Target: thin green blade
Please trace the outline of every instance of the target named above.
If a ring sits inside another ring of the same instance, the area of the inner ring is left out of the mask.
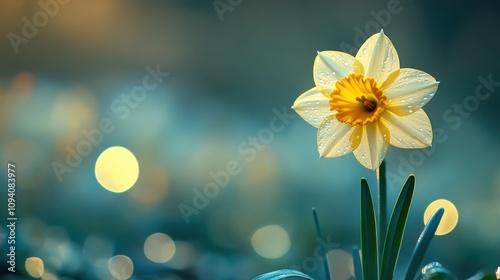
[[[356,246],[352,248],[353,261],[355,276],[355,280],[363,280],[362,269],[361,261],[360,252],[359,248]]]
[[[414,192],[415,184],[415,175],[410,175],[403,186],[393,210],[389,224],[385,241],[382,257],[380,279],[392,279],[396,264],[399,254],[410,208]]]
[[[363,278],[365,280],[378,280],[378,262],[377,239],[377,234],[374,208],[372,195],[368,183],[365,178],[362,178],[361,183],[361,246],[362,256]]]
[[[433,262],[428,264],[421,269],[421,274],[414,279],[417,280],[455,280],[457,279],[450,271],[443,267],[440,263],[436,262]]]
[[[412,254],[406,275],[405,280],[412,280],[417,273],[421,262],[426,251],[438,227],[444,212],[444,208],[439,208],[432,216],[429,220],[427,224],[424,228],[419,238]]]
[[[283,270],[279,270],[263,274],[256,277],[251,280],[277,280],[292,277],[296,277],[304,279],[313,280],[315,279],[311,277],[310,276],[299,271],[288,269],[281,269]]]
[[[331,280],[331,279],[330,272],[331,274],[330,266],[328,260],[328,255],[326,247],[324,242],[320,242],[322,241],[320,228],[316,210],[315,208],[312,208],[313,216],[316,229],[317,233],[317,239],[319,242],[323,257],[323,266],[325,274],[325,280]]]

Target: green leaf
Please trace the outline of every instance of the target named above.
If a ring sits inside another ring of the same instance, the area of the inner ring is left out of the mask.
[[[361,183],[361,247],[362,255],[363,277],[364,280],[378,280],[378,262],[377,239],[377,235],[374,206],[371,192],[368,183],[365,178],[362,178]]]
[[[329,280],[331,279],[330,272],[330,266],[328,260],[328,255],[327,250],[325,244],[325,242],[322,242],[321,236],[321,232],[317,215],[317,213],[315,208],[313,208],[312,211],[316,229],[317,233],[317,239],[321,249],[323,257],[323,266],[325,274],[325,280]]]
[[[354,275],[356,280],[363,280],[362,269],[360,253],[359,249],[356,245],[352,250],[353,259],[353,263],[355,275]]]
[[[456,280],[456,277],[439,263],[437,262],[433,262],[428,264],[421,269],[422,273],[414,279],[417,280]]]
[[[296,270],[286,269],[281,269],[283,270],[279,270],[263,274],[252,279],[255,280],[277,280],[286,278],[291,277],[296,277],[304,279],[313,280],[315,279],[313,278],[308,275]]]
[[[415,175],[410,175],[403,186],[393,210],[390,221],[385,241],[382,257],[380,279],[392,279],[396,264],[399,254],[411,204],[415,186]]]
[[[429,220],[427,224],[424,228],[418,240],[411,257],[407,271],[406,275],[405,280],[412,280],[416,274],[419,266],[428,247],[430,242],[434,236],[442,217],[444,213],[444,208],[439,208],[432,216]]]

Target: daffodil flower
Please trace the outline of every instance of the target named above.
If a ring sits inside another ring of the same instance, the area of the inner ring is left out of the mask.
[[[431,75],[419,70],[407,68],[400,69],[399,57],[390,39],[382,31],[370,37],[360,48],[355,57],[346,53],[335,51],[319,51],[315,60],[313,70],[315,86],[298,97],[292,108],[306,121],[317,128],[317,144],[320,157],[332,158],[342,156],[353,152],[357,160],[368,169],[376,169],[385,157],[389,144],[399,148],[423,148],[431,146],[433,136],[431,124],[427,115],[421,108],[434,96],[439,83]]]

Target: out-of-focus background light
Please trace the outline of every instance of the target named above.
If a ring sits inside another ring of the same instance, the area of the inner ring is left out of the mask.
[[[41,278],[44,274],[44,266],[43,262],[40,258],[34,257],[30,257],[26,259],[25,264],[26,270],[31,277],[36,278]]]
[[[108,268],[110,273],[115,279],[122,280],[129,279],[132,275],[134,270],[134,266],[132,261],[128,256],[122,255],[118,255],[111,257],[108,261]]]
[[[401,274],[423,227],[422,219],[444,205],[443,236],[436,236],[422,262],[438,261],[463,280],[482,270],[498,267],[500,240],[500,153],[497,111],[500,106],[500,36],[500,5],[491,1],[473,2],[388,0],[372,1],[225,1],[122,1],[2,0],[0,10],[0,162],[15,162],[17,175],[16,202],[16,253],[19,272],[6,274],[6,254],[0,255],[0,279],[26,279],[43,264],[41,279],[225,279],[248,280],[263,272],[284,268],[297,268],[318,279],[323,275],[310,208],[315,206],[328,247],[333,279],[353,279],[351,248],[359,243],[360,177],[366,177],[373,189],[376,185],[374,173],[364,168],[351,155],[334,159],[318,159],[315,128],[299,118],[290,107],[299,95],[314,86],[312,66],[318,50],[334,50],[354,53],[367,37],[383,28],[397,49],[401,67],[424,70],[441,82],[436,94],[425,108],[435,131],[433,147],[421,150],[406,150],[390,147],[387,154],[388,200],[391,206],[408,174],[416,174],[417,184],[395,277]],[[0,227],[0,244],[7,245],[7,227]],[[221,12],[213,4],[221,2],[232,8]],[[0,190],[0,206],[4,206],[8,192]],[[439,198],[452,202],[454,206],[431,203]],[[0,221],[5,221],[6,209],[0,209]],[[0,182],[5,182],[6,170],[0,171]]]
[[[176,252],[176,247],[174,241],[168,235],[161,233],[154,233],[147,238],[144,245],[144,252],[147,258],[154,262],[159,263],[163,263],[167,262],[172,259]]]
[[[255,251],[260,255],[266,258],[274,259],[281,257],[289,251],[290,245],[290,241],[289,234],[281,226],[277,225],[269,225],[260,228],[252,235],[251,240],[252,245]]]
[[[344,280],[349,279],[354,276],[354,268],[352,256],[351,254],[343,250],[339,249],[335,249],[328,252],[328,255],[331,272],[332,280]]]
[[[95,175],[99,183],[106,189],[112,192],[119,193],[126,191],[132,187],[136,182],[139,175],[139,166],[136,158],[130,151],[122,147],[110,147],[101,153],[96,162],[95,169]]]
[[[442,208],[444,209],[444,213],[439,225],[436,231],[435,235],[444,235],[450,233],[454,229],[458,222],[459,216],[458,211],[454,205],[454,204],[449,201],[445,199],[439,199],[432,202],[426,209],[424,213],[424,224],[427,224],[432,215],[439,209]]]

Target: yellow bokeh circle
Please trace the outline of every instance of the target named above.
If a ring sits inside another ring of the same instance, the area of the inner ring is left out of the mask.
[[[101,153],[96,162],[95,169],[95,174],[98,181],[104,188],[111,192],[120,193],[128,190],[136,183],[139,173],[139,167],[138,162],[134,154],[124,147],[116,146],[107,149]]]
[[[176,247],[174,242],[171,237],[163,233],[154,233],[147,238],[144,245],[144,252],[147,258],[154,262],[159,263],[164,263],[169,261],[174,255],[176,251]]]
[[[44,264],[42,260],[40,258],[36,257],[30,257],[26,259],[25,264],[26,270],[31,277],[36,278],[41,278],[44,273]]]
[[[444,213],[439,225],[436,231],[435,235],[444,235],[450,233],[454,229],[458,222],[459,215],[457,209],[454,204],[447,200],[443,199],[438,199],[433,202],[429,205],[425,211],[424,216],[424,224],[427,224],[429,220],[434,213],[436,211],[440,208],[444,208]]]
[[[252,246],[257,253],[263,257],[271,259],[281,258],[290,248],[290,239],[288,234],[285,229],[278,225],[269,225],[263,227],[259,229],[252,235],[251,240]]]
[[[110,273],[114,278],[115,279],[120,280],[124,280],[129,279],[132,275],[134,270],[134,266],[132,261],[128,256],[122,255],[118,255],[111,257],[108,261],[108,268]]]

